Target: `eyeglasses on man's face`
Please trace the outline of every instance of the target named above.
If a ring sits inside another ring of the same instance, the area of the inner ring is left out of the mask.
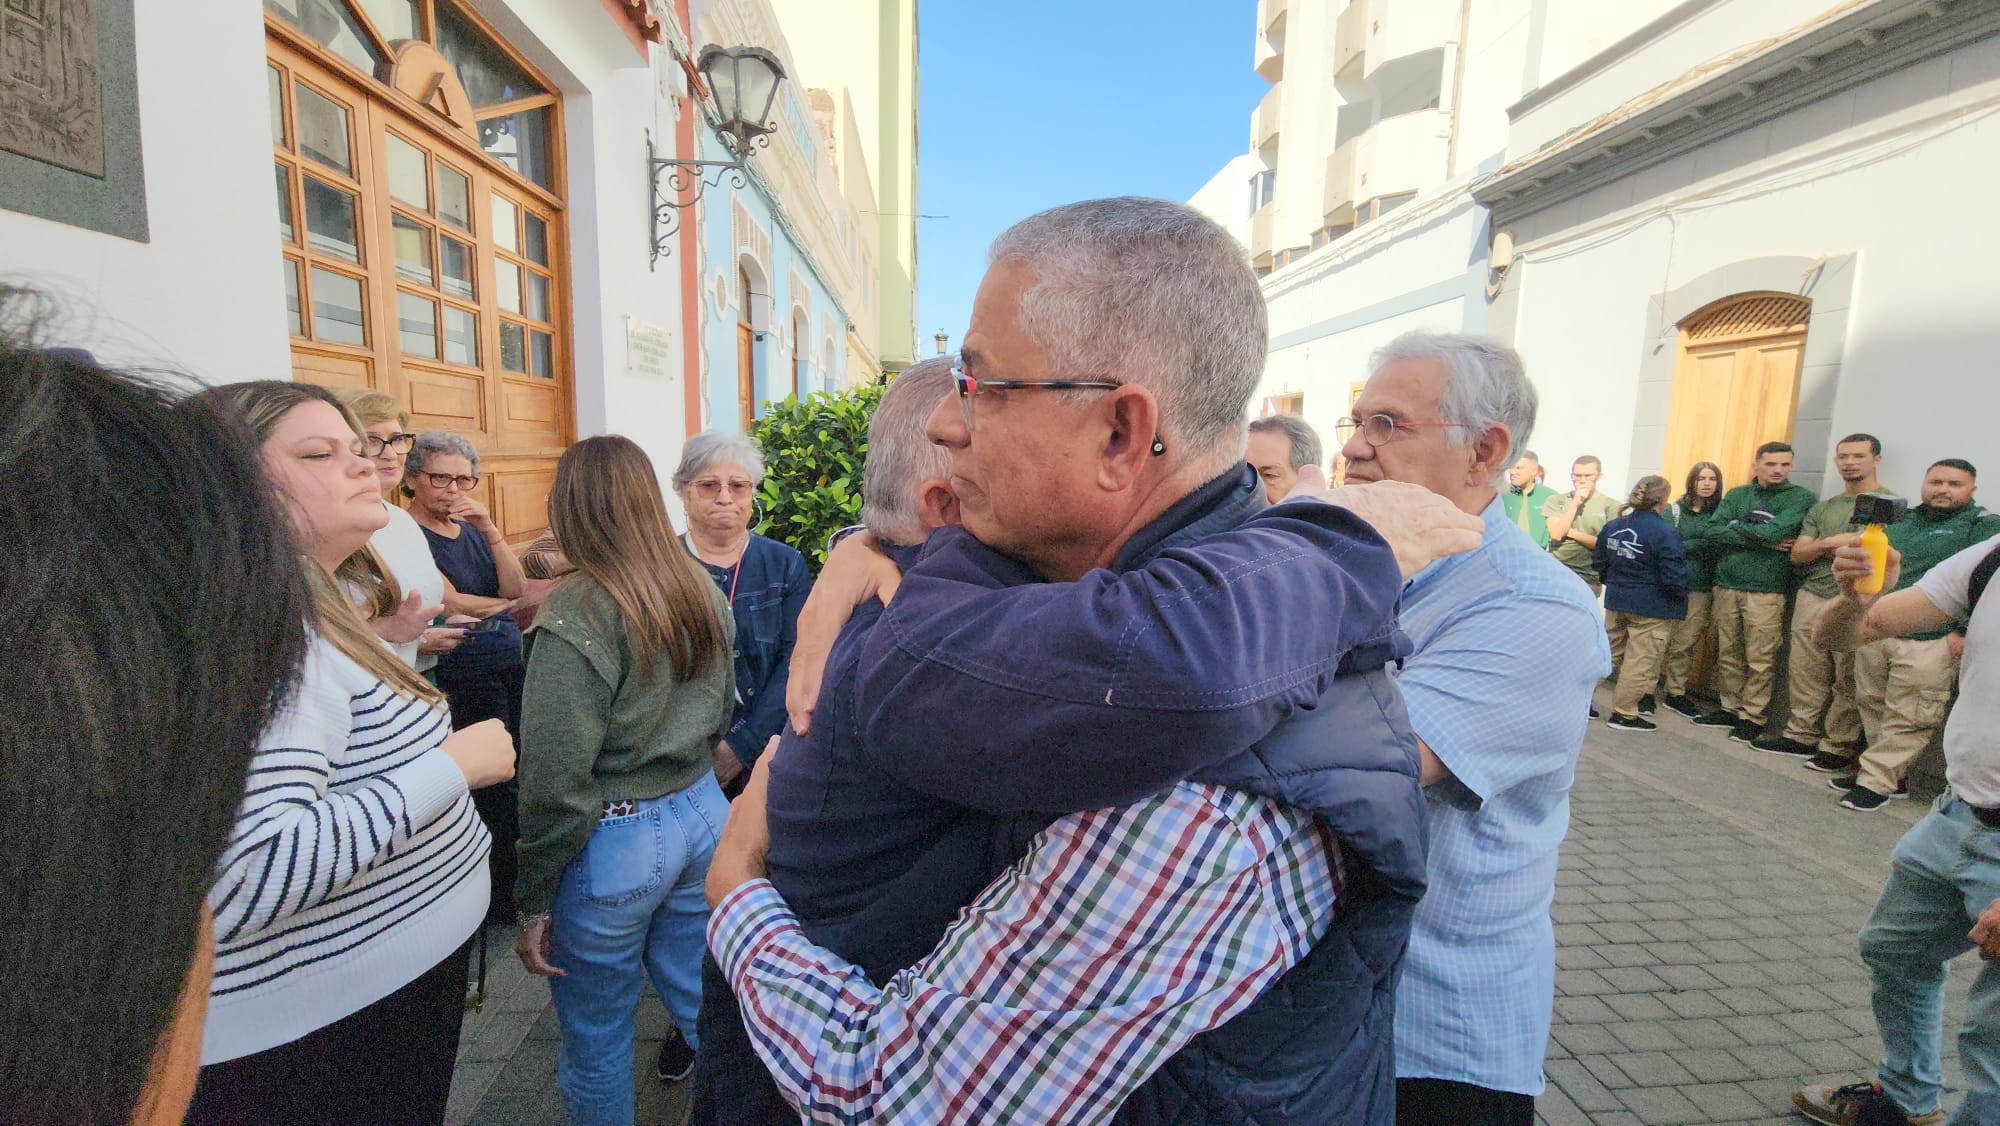
[[[416,435],[400,432],[384,436],[366,435],[364,443],[366,456],[378,458],[386,456],[390,451],[400,454],[408,453],[413,446]]]
[[[1357,432],[1369,446],[1377,447],[1406,438],[1423,429],[1473,428],[1466,424],[1447,422],[1411,422],[1398,420],[1387,414],[1373,414],[1364,418],[1344,417],[1336,422],[1335,431],[1342,444],[1349,442]]]
[[[1116,389],[1123,385],[1115,381],[1094,379],[1060,379],[1032,380],[974,377],[965,371],[962,356],[954,359],[951,373],[957,390],[960,409],[969,434],[974,426],[973,398],[984,391],[1035,389],[1051,390]]]
[[[433,488],[444,490],[455,486],[462,492],[469,492],[478,485],[480,478],[475,475],[458,475],[429,472],[422,474]]]
[[[733,499],[746,500],[751,496],[754,489],[753,483],[747,479],[735,478],[726,481],[711,476],[695,480],[691,486],[696,496],[705,501],[715,501],[725,492]]]

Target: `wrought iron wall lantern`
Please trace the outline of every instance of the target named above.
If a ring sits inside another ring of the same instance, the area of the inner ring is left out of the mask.
[[[718,187],[726,177],[735,190],[747,187],[745,163],[757,148],[767,147],[776,126],[769,118],[779,87],[786,76],[777,56],[764,48],[705,46],[699,54],[695,68],[700,80],[693,96],[733,159],[725,161],[657,159],[649,139],[648,154],[652,210],[652,261],[671,253],[671,241],[681,226],[681,213],[699,201],[707,187]]]

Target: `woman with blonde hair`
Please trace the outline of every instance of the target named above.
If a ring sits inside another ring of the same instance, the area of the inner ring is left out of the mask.
[[[217,947],[198,1085],[188,1119],[192,1123],[438,1122],[442,1119],[454,1064],[468,970],[468,942],[486,909],[488,837],[473,808],[469,790],[512,776],[512,743],[498,722],[453,732],[440,693],[386,647],[359,614],[337,576],[387,519],[360,426],[330,391],[307,384],[263,381],[214,388],[201,395],[240,416],[258,441],[262,465],[286,512],[311,597],[309,649],[295,692],[260,737],[246,792],[209,896]]]
[[[369,617],[372,629],[395,649],[399,657],[422,673],[435,665],[439,656],[456,648],[467,634],[461,627],[432,627],[431,622],[443,611],[447,584],[432,557],[428,542],[413,517],[391,501],[403,479],[404,463],[417,435],[409,431],[409,418],[396,397],[377,389],[342,389],[335,393],[364,429],[365,452],[376,468],[388,522],[372,536],[369,545],[402,595],[389,612]],[[369,591],[354,591],[377,606]]]
[[[650,977],[683,1038],[694,1044],[707,911],[703,883],[728,807],[711,768],[711,751],[732,721],[734,627],[722,595],[675,538],[650,458],[628,438],[604,435],[576,443],[560,457],[548,503],[551,528],[575,571],[551,592],[534,623],[525,694],[516,903],[522,913],[516,951],[531,972],[549,976],[561,1030],[558,1082],[569,1118],[582,1126],[630,1124],[634,1116],[633,1053],[636,1009],[643,975]]]
[[[1606,625],[1617,681],[1609,727],[1616,731],[1647,732],[1658,729],[1656,724],[1640,715],[1642,699],[1653,692],[1674,626],[1687,612],[1687,574],[1681,536],[1660,513],[1670,494],[1670,484],[1663,476],[1645,476],[1633,490],[1620,515],[1599,531],[1592,562],[1605,588]]]

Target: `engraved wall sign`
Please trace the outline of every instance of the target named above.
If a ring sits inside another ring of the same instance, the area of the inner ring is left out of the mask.
[[[100,84],[97,0],[0,0],[0,149],[94,177],[105,177],[104,110]]]

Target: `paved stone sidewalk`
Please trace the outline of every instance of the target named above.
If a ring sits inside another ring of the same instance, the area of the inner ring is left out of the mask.
[[[1854,938],[1888,872],[1888,855],[1897,837],[1929,806],[1924,795],[1866,816],[1840,811],[1823,780],[1788,757],[1758,754],[1668,714],[1655,735],[1625,735],[1593,723],[1579,770],[1555,909],[1559,985],[1539,1119],[1548,1126],[1725,1123],[1801,1124],[1790,1111],[1789,1091],[1800,1082],[1846,1080],[1872,1074],[1879,1049]],[[546,983],[524,973],[511,952],[511,930],[493,930],[487,1009],[466,1021],[448,1120],[454,1126],[554,1126],[562,1121],[555,1085],[556,1028]],[[687,1112],[686,1086],[664,1087],[650,1073],[667,1017],[650,990],[641,1005],[636,1056],[639,1123],[681,1124]],[[1970,957],[1954,967],[1946,1013],[1947,1081],[1959,1081],[1953,1042],[1970,974]]]

